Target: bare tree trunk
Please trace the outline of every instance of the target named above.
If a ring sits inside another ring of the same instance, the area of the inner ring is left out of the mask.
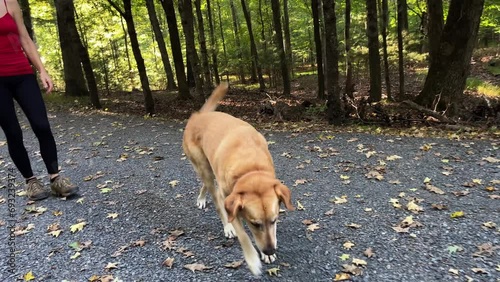
[[[408,9],[407,0],[399,0],[401,1],[401,5],[402,21],[403,30],[408,31],[409,27],[408,14]]]
[[[265,25],[263,13],[262,4],[262,0],[259,0],[259,20],[261,28],[261,33],[260,31],[263,52],[267,57],[268,53],[268,47],[266,35],[265,30],[266,25]],[[273,86],[271,78],[271,72],[270,70],[269,63],[264,63],[264,67],[266,71],[267,69],[267,73],[269,80],[269,84],[271,88]]]
[[[262,71],[255,42],[251,20],[251,16],[248,10],[245,0],[241,0],[241,4],[243,9],[244,14],[248,30],[250,39],[252,58],[253,64],[255,65],[257,73],[260,90],[264,90],[265,89],[265,85],[264,80],[262,75]]]
[[[289,72],[293,78],[293,61],[290,30],[290,25],[288,4],[288,0],[283,0],[283,4],[284,18],[283,25],[285,41],[285,52],[287,60],[287,64],[289,69]]]
[[[369,54],[370,83],[370,95],[369,100],[372,102],[377,102],[381,100],[381,69],[380,64],[379,43],[378,36],[377,13],[377,7],[376,0],[366,0],[367,16],[367,31]]]
[[[226,81],[229,82],[229,78],[228,67],[227,63],[228,61],[227,51],[225,41],[224,33],[223,29],[221,13],[221,9],[220,2],[217,0],[218,10],[219,25],[220,29],[221,36],[223,48],[224,56],[225,67],[226,77]]]
[[[279,54],[281,70],[283,81],[283,96],[291,96],[291,87],[290,76],[287,62],[283,44],[283,34],[281,24],[281,13],[280,9],[279,0],[271,0],[271,5],[273,13],[273,19],[275,34],[275,43]]]
[[[173,71],[171,66],[169,57],[162,32],[159,24],[155,8],[154,1],[152,0],[146,0],[146,4],[150,21],[152,26],[156,41],[157,41],[164,68],[165,73],[167,78],[167,89],[172,90],[176,88]]]
[[[209,24],[210,34],[210,52],[212,57],[212,61],[213,75],[214,75],[216,84],[218,85],[220,84],[220,80],[218,68],[217,51],[217,43],[215,38],[214,23],[212,16],[211,0],[207,0],[207,11]]]
[[[435,107],[439,110],[446,110],[452,115],[456,114],[458,102],[461,100],[470,68],[470,61],[477,37],[479,26],[484,4],[484,0],[474,0],[468,1],[456,0],[452,0],[449,7],[447,19],[441,34],[439,51],[434,58],[427,75],[423,89],[416,99],[417,104],[427,107]],[[433,13],[428,16],[433,17],[438,15]],[[434,41],[430,46],[434,46]]]
[[[428,18],[428,23],[427,27],[428,31],[429,49],[429,66],[436,64],[436,60],[439,56],[440,42],[441,36],[443,29],[444,24],[443,15],[443,4],[442,0],[427,0]]]
[[[327,63],[326,68],[326,81],[328,96],[327,106],[328,108],[328,121],[332,124],[340,124],[344,116],[340,96],[339,77],[338,62],[339,58],[337,33],[336,26],[335,0],[323,0],[323,5],[325,21],[326,55],[326,59]]]
[[[73,2],[71,1],[55,0],[54,3],[56,8],[57,18],[57,22],[64,68],[65,94],[71,96],[88,96],[89,94],[85,81],[81,63],[80,50],[78,42],[80,40],[77,33],[74,13]]]
[[[33,28],[31,15],[31,11],[29,3],[29,0],[20,0],[19,3],[20,6],[23,14],[23,20],[29,35],[32,39],[35,43],[36,42],[34,33]]]
[[[123,0],[124,11],[122,11],[120,7],[115,4],[112,0],[107,0],[120,14],[125,20],[130,38],[130,42],[132,47],[132,51],[136,62],[139,74],[143,91],[145,102],[145,108],[147,113],[151,116],[155,114],[154,99],[153,101],[152,93],[150,89],[149,82],[144,61],[140,49],[140,47],[136,32],[132,14],[131,0]]]
[[[204,85],[208,92],[212,87],[212,79],[210,73],[208,54],[206,43],[205,30],[203,21],[203,17],[201,9],[201,0],[195,0],[196,11],[198,26],[198,35],[200,47],[202,67],[204,75]]]
[[[389,66],[387,46],[387,31],[389,11],[388,8],[388,0],[382,0],[381,6],[382,6],[381,20],[382,24],[381,25],[381,31],[383,42],[383,52],[384,70],[386,89],[387,94],[387,98],[389,101],[393,101],[393,98],[391,92],[391,84],[390,79]]]
[[[404,99],[405,91],[405,76],[404,67],[403,38],[404,20],[404,16],[402,12],[403,10],[403,5],[401,0],[397,0],[397,5],[398,9],[397,16],[397,22],[398,44],[398,61],[399,83],[399,95],[400,99]]]
[[[174,62],[175,70],[179,91],[178,100],[185,100],[192,99],[187,82],[184,63],[183,59],[177,22],[173,0],[159,0],[165,13],[170,37],[171,47]]]
[[[321,99],[325,99],[325,81],[323,69],[323,54],[321,38],[320,32],[319,15],[319,5],[318,0],[311,0],[311,6],[313,17],[314,36],[316,55],[316,60],[318,76],[318,90],[317,97]]]
[[[346,76],[345,87],[346,95],[352,99],[355,99],[353,94],[354,90],[354,85],[352,79],[352,66],[351,47],[350,36],[351,14],[351,0],[346,0],[345,17],[345,29],[344,33],[345,37],[345,43],[346,65]]]
[[[241,83],[244,84],[246,83],[243,62],[242,49],[240,39],[239,28],[239,24],[233,0],[230,0],[230,4],[233,22],[234,31],[235,39],[235,43],[237,51],[238,61],[239,59],[238,66],[239,74]]]

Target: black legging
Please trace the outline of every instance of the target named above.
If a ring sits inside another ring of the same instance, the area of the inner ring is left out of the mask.
[[[28,119],[32,129],[39,141],[40,147],[40,152],[49,174],[56,174],[58,171],[57,151],[55,141],[50,127],[44,102],[42,98],[40,89],[34,74],[22,75],[4,77],[0,77],[0,125],[3,130],[7,140],[9,153],[14,163],[23,176],[27,178],[34,176],[28,155],[24,144],[22,131],[15,111],[14,102],[14,98],[16,100]]]

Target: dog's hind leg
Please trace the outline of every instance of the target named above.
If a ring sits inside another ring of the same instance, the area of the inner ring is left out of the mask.
[[[198,208],[203,209],[206,207],[206,197],[207,191],[210,191],[215,188],[214,183],[215,177],[213,172],[207,159],[202,150],[194,146],[184,146],[184,150],[186,153],[186,155],[191,162],[194,169],[202,182],[202,186],[199,193],[197,200],[197,204]]]

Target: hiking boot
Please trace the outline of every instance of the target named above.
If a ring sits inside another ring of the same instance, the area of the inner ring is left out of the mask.
[[[61,176],[58,176],[51,180],[51,189],[53,194],[60,197],[68,197],[73,195],[77,193],[79,189],[78,186],[74,185],[69,179]]]
[[[46,198],[50,195],[50,191],[46,188],[43,185],[37,178],[32,178],[31,180],[30,178],[26,184],[26,193],[29,200],[38,201],[36,200],[41,200]]]

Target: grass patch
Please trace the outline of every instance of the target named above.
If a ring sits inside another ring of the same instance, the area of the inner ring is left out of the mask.
[[[498,76],[496,75],[500,75],[500,66],[487,66],[487,70],[493,75]],[[500,60],[499,62],[496,64],[500,64]]]
[[[467,89],[471,90],[476,91],[481,94],[492,97],[500,97],[500,87],[492,84],[488,82],[482,80],[475,77],[469,77],[467,80]]]
[[[63,93],[65,92],[51,92],[53,93],[43,95],[44,99],[44,101],[48,104],[52,105],[65,106],[86,105],[90,104],[90,98],[87,96],[78,97],[68,96]]]

